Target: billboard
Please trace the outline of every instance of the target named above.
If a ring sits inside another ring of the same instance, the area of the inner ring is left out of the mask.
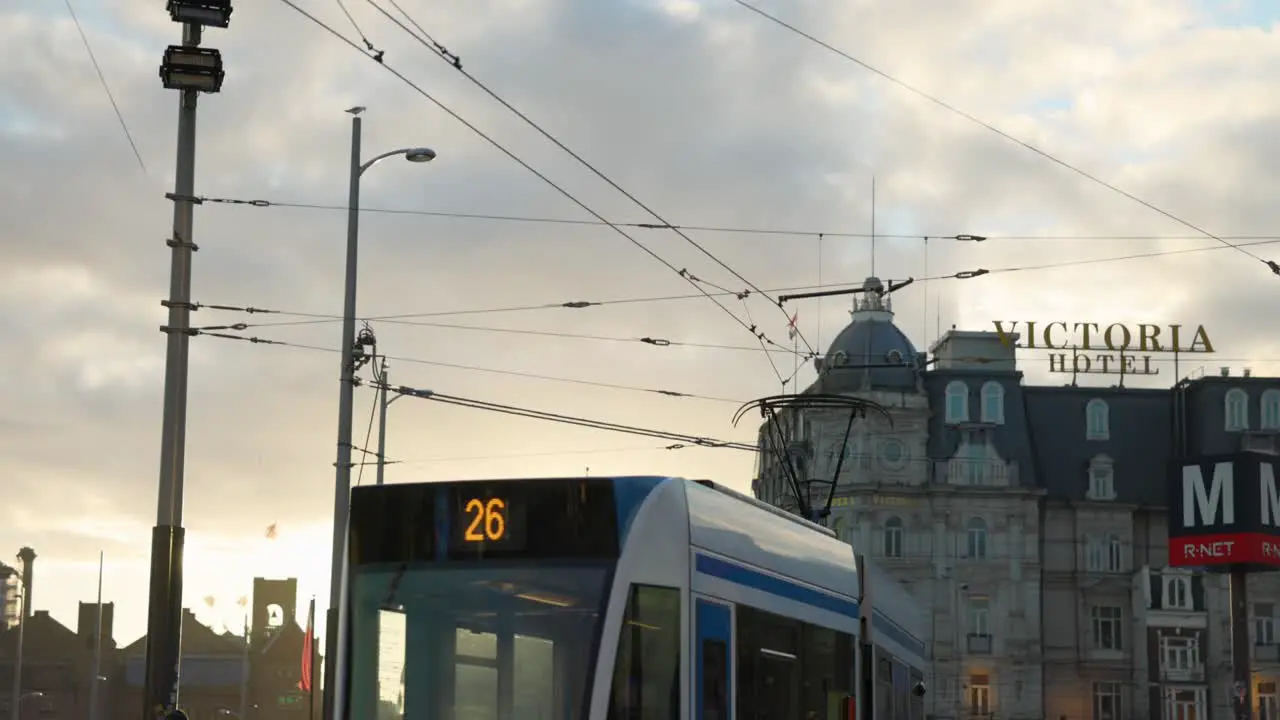
[[[1263,568],[1280,568],[1280,490],[1276,483],[1277,466],[1280,462],[1280,456],[1260,453],[1244,452],[1178,460],[1170,467],[1169,506],[1169,565],[1225,570],[1234,564]]]

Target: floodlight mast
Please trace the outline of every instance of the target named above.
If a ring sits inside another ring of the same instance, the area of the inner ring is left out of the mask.
[[[161,303],[168,309],[168,322],[160,328],[166,335],[166,360],[157,517],[153,530],[142,717],[151,719],[181,715],[178,709],[184,531],[182,519],[190,328],[192,260],[197,247],[193,238],[193,206],[198,203],[194,189],[197,100],[200,92],[218,93],[224,76],[220,52],[200,46],[203,26],[228,27],[232,0],[169,0],[166,7],[173,21],[183,24],[182,44],[166,48],[160,70],[162,85],[180,93],[175,184],[174,192],[165,195],[174,203],[173,231],[166,243],[171,249],[171,273],[169,297]]]

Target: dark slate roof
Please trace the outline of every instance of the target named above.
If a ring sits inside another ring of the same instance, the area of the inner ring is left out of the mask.
[[[1038,481],[1051,499],[1084,500],[1088,485],[1088,470],[1091,459],[1098,455],[1110,456],[1112,462],[1116,502],[1165,506],[1168,461],[1172,452],[1171,393],[1167,390],[1084,387],[1041,387],[1025,387],[1028,438],[1038,459]],[[1086,440],[1086,405],[1094,398],[1105,400],[1109,409],[1109,440]]]
[[[184,656],[205,656],[228,655],[239,656],[243,651],[242,638],[232,634],[221,634],[200,622],[189,609],[184,609],[182,620],[182,652]],[[120,650],[125,656],[145,655],[147,637],[144,635]]]
[[[919,354],[911,341],[893,322],[893,314],[887,301],[880,294],[884,287],[878,278],[868,278],[864,283],[865,292],[857,302],[851,321],[835,338],[818,366],[819,378],[808,391],[813,392],[834,393],[856,391],[868,380],[870,389],[915,390],[919,373]],[[900,365],[900,367],[866,367],[887,365]]]

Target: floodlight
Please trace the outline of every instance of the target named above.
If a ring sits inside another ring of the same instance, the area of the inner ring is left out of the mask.
[[[198,25],[222,28],[227,28],[232,11],[231,0],[167,0],[167,9],[173,21],[181,23],[190,23]]]
[[[185,46],[169,46],[166,50],[159,74],[166,89],[192,90],[213,93],[220,91],[224,75],[223,66],[220,53],[217,49]]]

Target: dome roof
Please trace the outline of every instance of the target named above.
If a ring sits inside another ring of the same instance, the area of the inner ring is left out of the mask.
[[[883,295],[884,286],[878,278],[871,277],[864,282],[863,293],[856,302],[851,321],[835,338],[824,357],[817,362],[823,392],[855,391],[859,389],[888,389],[914,391],[917,387],[919,354],[910,340],[893,322],[893,314],[888,298]]]

